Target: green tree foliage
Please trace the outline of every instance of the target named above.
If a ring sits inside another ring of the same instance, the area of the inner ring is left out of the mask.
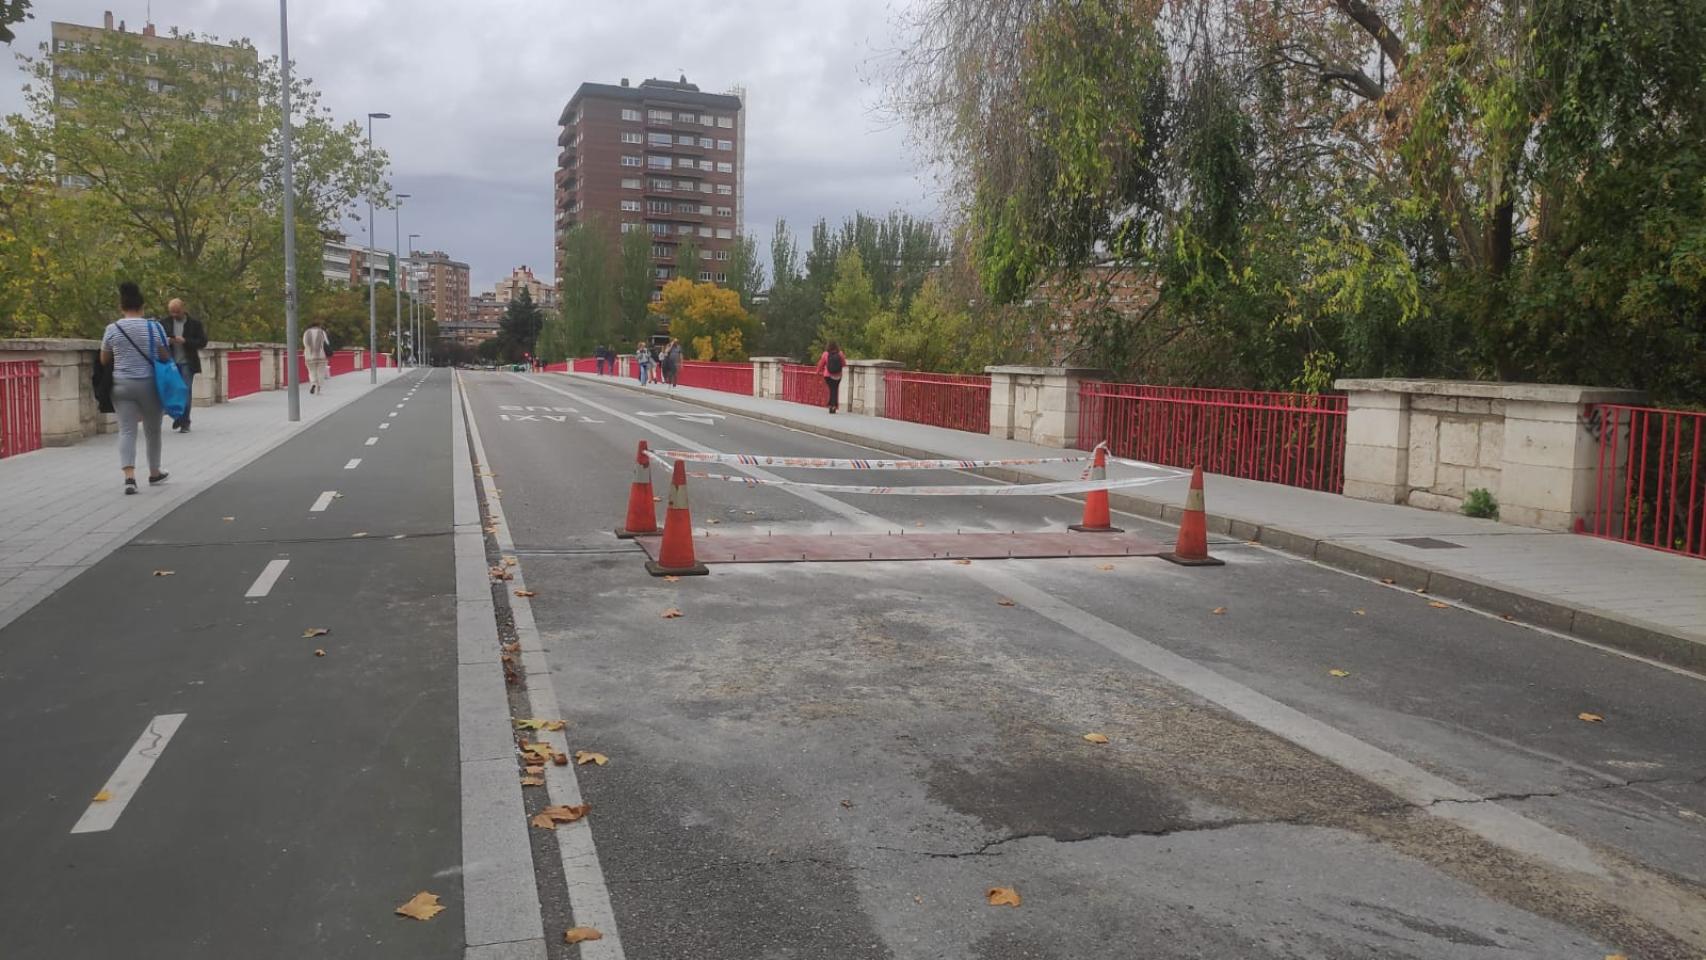
[[[753,309],[755,295],[762,291],[764,282],[764,270],[755,239],[749,234],[742,234],[736,239],[727,270],[728,281],[725,285],[738,295],[744,308]]]
[[[649,310],[654,284],[650,235],[642,230],[632,230],[621,237],[615,284],[615,295],[620,321],[616,329],[601,339],[611,346],[630,345],[651,335],[655,331],[656,322]]]
[[[529,291],[524,286],[510,301],[501,320],[497,339],[502,345],[500,355],[510,362],[518,362],[526,356],[535,356],[544,321],[544,313],[533,300]]]
[[[0,326],[5,332],[91,335],[112,317],[112,285],[120,278],[137,280],[157,310],[169,297],[183,297],[221,339],[279,339],[282,335],[283,246],[278,149],[278,76],[276,60],[258,60],[247,41],[191,46],[169,57],[151,54],[133,34],[107,33],[98,46],[25,61],[31,77],[25,92],[28,114],[9,117],[0,144],[0,268]],[[306,80],[293,79],[295,172],[299,250],[319,250],[320,230],[352,212],[357,196],[383,193],[384,153],[368,150],[355,123],[336,125]],[[303,271],[305,294],[318,282],[318,271]]]
[[[697,283],[701,272],[708,269],[703,261],[701,249],[694,239],[684,236],[675,247],[675,265],[674,277],[685,279]]]
[[[583,356],[600,343],[616,346],[612,341],[619,332],[616,327],[616,292],[613,286],[607,235],[598,219],[594,217],[571,228],[564,236],[562,259],[558,269],[560,310],[557,316],[546,318],[548,329],[542,336],[553,349],[561,347],[577,356]]]
[[[824,299],[824,318],[815,347],[835,341],[847,355],[854,357],[872,357],[872,344],[868,335],[871,324],[884,314],[883,304],[876,294],[872,281],[865,269],[863,258],[857,249],[848,249],[838,258],[834,280]]]
[[[928,0],[910,14],[914,36],[893,77],[893,103],[957,179],[952,185],[986,292],[1004,302],[1032,298],[1038,284],[1100,304],[1074,318],[1082,352],[1134,375],[1249,386],[1322,388],[1338,375],[1462,375],[1639,386],[1684,403],[1706,391],[1706,0],[1531,0],[1493,5],[1457,0],[1285,0],[1230,5],[1207,0]],[[1110,290],[1148,288],[1137,307],[1108,308]]]
[[[735,291],[707,282],[696,282],[678,277],[664,285],[661,299],[652,305],[652,312],[668,321],[671,336],[681,341],[685,348],[692,348],[699,360],[738,361],[747,359],[745,346],[756,333],[757,320],[743,308]]]
[[[821,314],[821,297],[802,277],[798,245],[785,220],[777,219],[771,242],[771,287],[768,299],[762,310],[762,338],[760,349],[772,355],[800,358],[806,355],[816,334]]]
[[[32,17],[30,12],[31,0],[0,0],[0,43],[12,44],[16,36],[10,27]]]

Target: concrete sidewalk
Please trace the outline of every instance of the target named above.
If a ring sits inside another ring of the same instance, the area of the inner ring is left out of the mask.
[[[1551,532],[1402,506],[1380,504],[1270,483],[1209,474],[1205,481],[1205,498],[1212,532],[1260,543],[1356,573],[1384,579],[1493,613],[1692,669],[1706,669],[1706,561],[1575,534]],[[643,388],[624,378],[567,373],[573,379],[616,386],[780,424],[902,456],[983,459],[1061,456],[1059,450],[972,433],[880,418],[828,412],[812,406],[694,388]],[[1115,509],[1146,517],[1177,520],[1189,480],[1179,478],[1110,496]],[[1079,470],[1071,464],[973,471],[1009,482],[1075,479]],[[1110,475],[1135,475],[1115,467]]]
[[[266,391],[223,404],[195,408],[193,431],[187,435],[172,433],[169,422],[163,422],[162,468],[171,475],[166,484],[151,488],[146,484],[147,466],[143,440],[138,437],[139,496],[124,496],[117,456],[117,434],[101,434],[68,447],[52,447],[0,460],[0,626],[4,626],[147,527],[164,514],[374,388],[362,371],[331,379],[324,395],[301,394],[301,421],[289,423],[285,391]],[[380,386],[395,380],[400,370],[379,370]]]

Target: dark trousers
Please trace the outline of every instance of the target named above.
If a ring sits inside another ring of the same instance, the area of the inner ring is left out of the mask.
[[[177,366],[188,391],[189,401],[185,409],[185,415],[173,424],[174,428],[190,425],[194,399],[193,388],[193,381],[196,375],[187,363],[178,363]]]
[[[834,411],[838,409],[839,405],[839,389],[841,382],[840,378],[836,377],[825,377],[828,395],[828,409]]]

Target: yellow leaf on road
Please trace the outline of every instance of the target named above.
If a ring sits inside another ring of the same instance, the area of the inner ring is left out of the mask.
[[[1116,565],[1109,563],[1099,565],[1098,570],[1105,572],[1113,571]]]
[[[545,782],[541,777],[533,776],[527,776],[520,779],[520,785],[524,787],[537,786],[543,786]]]
[[[554,830],[556,823],[548,814],[540,813],[533,816],[530,820],[530,824],[537,828]]]
[[[548,731],[560,731],[564,729],[566,725],[566,721],[558,719],[544,721],[544,729]]]
[[[584,765],[595,764],[601,766],[607,765],[608,761],[608,757],[600,753],[584,751],[575,751],[574,758],[577,765]]]
[[[504,556],[502,559],[503,566],[508,567],[513,567],[518,565],[518,559],[513,556]]]
[[[1603,722],[1603,716],[1588,712],[1578,713],[1578,719],[1590,723],[1599,723]]]
[[[1358,608],[1353,611],[1354,614],[1360,616],[1366,616],[1366,610]]]
[[[683,617],[683,613],[679,609],[673,608],[668,608],[661,615],[662,618],[667,619],[674,619]]]
[[[535,776],[542,775],[544,769],[544,765],[524,765],[524,772],[531,776]]]
[[[1391,585],[1395,584],[1395,580],[1392,578],[1380,578],[1380,583],[1387,585]]]
[[[322,648],[317,648],[314,652],[315,657],[323,657],[326,655],[326,651]]]
[[[1430,601],[1429,606],[1433,608],[1442,609],[1449,608],[1449,604],[1439,601]]]
[[[303,638],[313,638],[321,636],[328,635],[330,631],[326,628],[313,627],[306,629],[302,635]]]
[[[955,564],[962,565],[970,565],[974,562],[968,558],[960,558],[953,561]]]
[[[1328,671],[1329,675],[1335,677],[1347,677],[1350,675],[1349,671],[1334,668]]]
[[[95,802],[107,802],[112,798],[110,792],[103,789],[93,796],[92,801]]]
[[[674,583],[679,582],[681,578],[675,575],[668,575],[663,578],[665,582]]]
[[[424,921],[429,920],[445,909],[440,903],[437,895],[424,891],[417,894],[406,903],[396,908],[396,914]]]
[[[1002,597],[997,600],[998,605],[1005,607],[1012,607],[1016,606],[1016,602],[1008,598]]]
[[[175,571],[171,570],[153,570],[153,576],[158,577],[165,577],[175,575]]]
[[[1223,615],[1227,612],[1227,608],[1223,607],[1217,607],[1212,610],[1210,614],[1217,615]]]
[[[990,906],[1001,906],[1020,907],[1022,900],[1016,889],[1011,887],[995,887],[988,890],[985,897]]]
[[[535,592],[531,590],[521,589],[514,590],[514,595],[520,598],[531,598],[536,596]]]
[[[1093,744],[1107,744],[1111,741],[1106,735],[1098,732],[1083,734],[1083,739]]]
[[[571,945],[585,941],[595,941],[603,939],[603,935],[597,928],[577,926],[568,929],[565,933],[565,941]]]
[[[548,806],[544,808],[533,819],[534,826],[547,826],[553,829],[556,823],[571,823],[579,821],[590,812],[590,804],[564,805]],[[547,821],[541,824],[541,820]]]

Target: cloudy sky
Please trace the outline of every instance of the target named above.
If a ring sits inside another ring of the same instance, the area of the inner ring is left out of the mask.
[[[380,110],[394,117],[375,126],[375,141],[391,153],[395,189],[414,195],[403,207],[403,233],[423,233],[420,243],[471,263],[473,289],[486,289],[517,264],[552,273],[553,176],[559,113],[579,82],[686,76],[707,92],[745,86],[747,116],[746,225],[767,251],[772,222],[784,216],[798,233],[822,215],[835,222],[857,210],[879,213],[898,208],[929,217],[938,211],[934,189],[902,130],[884,121],[875,108],[885,53],[895,46],[894,10],[908,0],[746,0],[718,4],[590,0],[291,0],[291,57],[341,120]],[[151,0],[156,26],[251,39],[265,56],[278,51],[277,5],[267,0]],[[35,0],[35,19],[18,26],[13,50],[33,53],[47,38],[51,19],[98,25],[105,9],[137,31],[149,16],[148,0]],[[12,82],[0,86],[0,112],[20,110],[23,72],[14,65]],[[390,247],[391,222],[380,215],[379,246]]]

